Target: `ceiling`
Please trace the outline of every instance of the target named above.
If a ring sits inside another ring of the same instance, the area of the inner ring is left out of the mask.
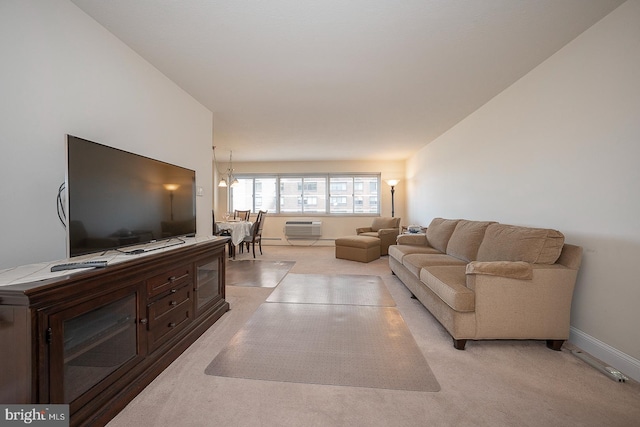
[[[224,154],[232,150],[235,161],[374,160],[405,160],[516,81],[623,2],[619,0],[228,0],[72,0],[73,2],[206,107],[213,112],[215,152]]]

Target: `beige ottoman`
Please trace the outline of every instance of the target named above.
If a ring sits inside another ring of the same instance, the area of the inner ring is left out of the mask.
[[[335,240],[335,258],[344,259],[362,262],[369,262],[380,258],[380,239],[375,237],[365,236],[347,236]]]

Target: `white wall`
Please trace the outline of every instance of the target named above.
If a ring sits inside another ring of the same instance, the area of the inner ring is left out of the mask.
[[[381,173],[381,216],[391,217],[391,195],[390,188],[384,181],[388,179],[401,179],[400,183],[396,187],[394,199],[395,217],[403,218],[402,225],[408,224],[404,220],[406,201],[405,183],[402,178],[405,174],[405,161],[329,161],[310,162],[256,162],[232,163],[236,173]],[[355,228],[370,226],[375,216],[348,216],[326,215],[314,217],[304,217],[288,214],[278,215],[268,214],[265,220],[263,234],[263,245],[309,245],[310,241],[291,240],[287,241],[284,231],[285,221],[302,218],[310,220],[319,220],[323,221],[321,238],[316,242],[311,242],[315,245],[333,246],[335,238],[355,234]],[[216,218],[221,218],[226,209],[227,197],[227,188],[218,188],[216,212]],[[224,161],[220,155],[216,154],[222,174],[228,167],[228,157]]]
[[[640,0],[629,0],[516,83],[414,156],[407,164],[409,220],[427,225],[436,216],[497,221],[514,224],[554,228],[563,231],[567,242],[584,246],[584,257],[575,292],[571,320],[574,336],[581,335],[593,343],[601,342],[622,358],[630,356],[629,374],[640,375],[640,289],[637,266],[640,255],[640,71]]]
[[[211,234],[212,167],[211,162],[212,114],[68,0],[1,0],[0,7],[0,141],[2,152],[0,156],[0,234],[2,241],[0,248],[0,268],[47,260],[60,259],[66,256],[66,234],[57,217],[55,204],[58,187],[65,179],[65,135],[70,134],[196,170],[197,185],[204,188],[204,196],[197,198],[198,234]]]

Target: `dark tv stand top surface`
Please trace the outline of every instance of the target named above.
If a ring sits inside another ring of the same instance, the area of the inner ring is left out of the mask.
[[[51,272],[51,267],[58,264],[89,260],[108,260],[108,272],[114,272],[125,267],[129,268],[137,264],[146,265],[150,261],[162,262],[165,258],[169,263],[176,250],[189,248],[197,251],[200,247],[205,252],[211,248],[211,243],[215,246],[224,245],[229,239],[228,237],[212,236],[199,237],[181,238],[186,243],[178,245],[172,245],[152,251],[145,251],[133,254],[112,250],[47,262],[37,263],[0,270],[0,294],[3,304],[24,305],[31,305],[30,300],[43,292],[50,292],[52,288],[68,282],[87,278],[93,275],[105,273],[104,269],[81,269]]]

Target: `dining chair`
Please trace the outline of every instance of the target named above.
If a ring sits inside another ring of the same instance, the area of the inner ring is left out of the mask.
[[[251,211],[249,210],[234,210],[234,219],[238,219],[246,221],[249,221]]]
[[[231,234],[229,230],[217,230],[217,225],[215,219],[215,213],[213,209],[212,211],[213,233],[214,236],[222,236],[231,237]],[[235,252],[235,248],[231,241],[232,240],[229,240],[228,245],[228,253],[229,257],[230,257],[234,256]]]
[[[246,237],[241,245],[246,244],[247,247],[247,251],[249,251],[249,245],[253,246],[252,247],[253,253],[253,257],[256,258],[255,250],[255,246],[257,242],[259,246],[260,253],[262,256],[261,240],[261,236],[263,228],[264,222],[264,218],[268,211],[262,211],[262,210],[258,212],[256,220],[253,225],[251,235]]]

